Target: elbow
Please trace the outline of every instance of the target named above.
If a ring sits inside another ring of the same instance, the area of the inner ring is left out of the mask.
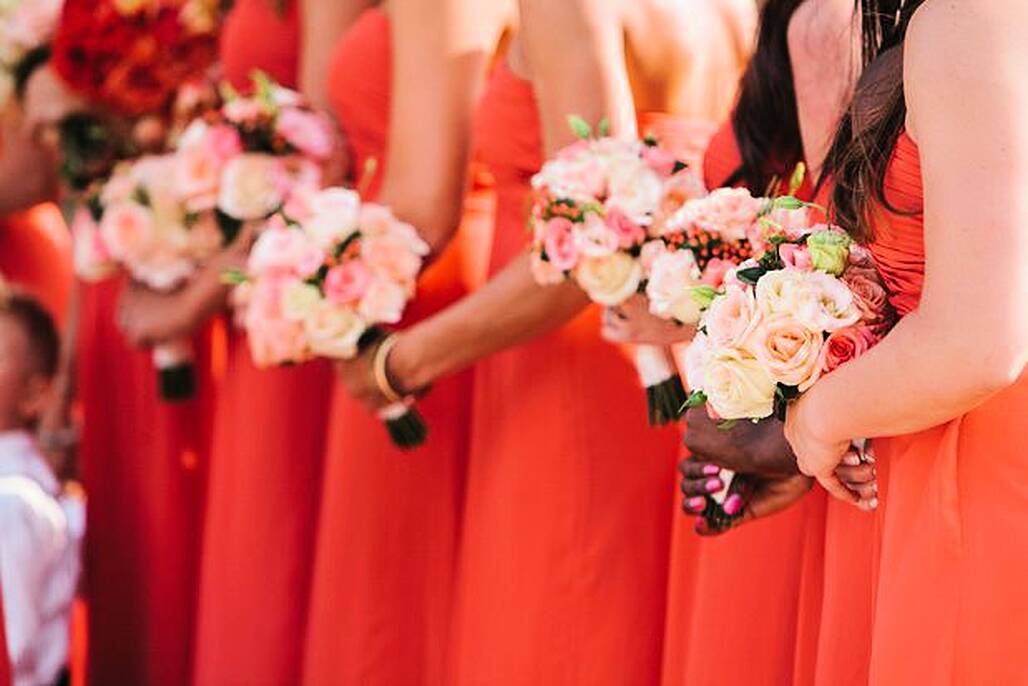
[[[1028,345],[1017,349],[1010,345],[989,355],[989,360],[982,367],[981,375],[984,389],[991,394],[1000,392],[1017,383],[1022,376],[1028,363]]]

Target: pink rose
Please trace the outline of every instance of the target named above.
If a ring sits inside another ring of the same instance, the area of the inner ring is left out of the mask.
[[[714,299],[706,313],[703,320],[710,341],[716,347],[742,348],[761,321],[753,292],[732,285],[726,289],[725,294]]]
[[[667,217],[677,211],[689,201],[705,197],[707,192],[702,179],[695,173],[690,170],[683,170],[673,175],[664,182],[660,212],[663,217]]]
[[[302,153],[310,157],[320,160],[327,159],[333,151],[335,140],[331,126],[323,116],[297,108],[287,108],[278,115],[275,126],[276,133],[282,136],[289,144]]]
[[[735,267],[732,262],[718,258],[712,258],[708,262],[701,275],[701,282],[714,288],[721,287],[729,271]]]
[[[644,145],[642,151],[642,156],[644,160],[650,167],[654,171],[662,177],[670,177],[676,164],[679,160],[673,153],[666,149],[659,146]]]
[[[663,240],[652,240],[647,242],[641,247],[639,261],[645,273],[649,275],[655,262],[660,256],[669,251]]]
[[[257,239],[251,251],[248,262],[248,272],[259,275],[266,274],[295,275],[300,278],[306,278],[317,272],[325,261],[325,253],[305,237],[302,231],[288,227],[281,223],[272,223]]]
[[[585,216],[584,222],[576,225],[575,238],[579,253],[586,257],[593,258],[601,258],[609,256],[618,249],[619,237],[598,214],[591,212]]]
[[[873,255],[867,248],[861,245],[854,243],[849,246],[849,265],[853,267],[875,269],[876,265]]]
[[[376,279],[370,283],[358,307],[358,313],[366,321],[373,324],[380,323],[396,324],[400,321],[408,299],[408,292],[402,287],[391,281],[383,279]]]
[[[645,240],[646,234],[643,228],[629,219],[623,212],[616,208],[612,208],[606,213],[605,222],[610,231],[617,239],[617,247],[624,249],[640,244]]]
[[[572,223],[567,218],[555,217],[548,221],[545,228],[543,244],[548,260],[554,267],[564,272],[573,270],[579,261],[579,252]]]
[[[801,392],[810,387],[817,379],[820,373],[821,365],[820,355],[824,342],[821,332],[811,330],[789,315],[781,314],[763,318],[751,337],[749,346],[757,359],[777,383],[798,387]]]
[[[841,329],[832,333],[825,342],[821,354],[820,368],[822,373],[829,373],[843,364],[864,354],[877,342],[877,338],[870,328],[858,325]]]
[[[766,201],[753,197],[746,189],[730,188],[721,188],[713,191],[704,198],[688,202],[683,209],[687,210],[693,223],[697,228],[717,235],[728,241],[736,241],[746,239]]]
[[[779,246],[779,255],[785,265],[803,271],[813,271],[813,265],[808,249],[804,246],[790,243],[785,243]]]
[[[100,234],[112,257],[121,262],[130,263],[137,263],[145,259],[152,250],[156,229],[153,214],[146,208],[132,201],[115,204],[105,210],[100,226]]]
[[[304,231],[316,244],[325,249],[329,249],[345,240],[357,230],[361,212],[361,202],[356,192],[341,188],[331,188],[312,194],[302,191],[298,194],[306,199],[306,217],[302,222]],[[373,239],[379,235],[383,235],[381,231],[367,233]],[[287,204],[286,215],[293,216],[289,213]]]
[[[361,299],[367,290],[372,280],[371,272],[361,261],[351,260],[329,270],[326,276],[323,288],[327,299],[336,304],[347,304],[355,302]]]

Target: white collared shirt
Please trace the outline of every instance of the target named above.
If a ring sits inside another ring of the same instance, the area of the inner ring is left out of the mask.
[[[0,432],[0,586],[2,590],[5,627],[15,686],[48,686],[55,682],[68,657],[70,615],[80,572],[80,549],[85,526],[84,506],[81,500],[61,498],[59,484],[29,433],[20,432]]]

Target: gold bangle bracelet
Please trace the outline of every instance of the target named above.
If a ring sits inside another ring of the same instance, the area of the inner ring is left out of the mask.
[[[389,355],[398,340],[397,334],[389,334],[377,347],[374,354],[372,368],[375,382],[380,392],[387,398],[390,403],[400,403],[406,398],[394,388],[388,377],[387,365]]]

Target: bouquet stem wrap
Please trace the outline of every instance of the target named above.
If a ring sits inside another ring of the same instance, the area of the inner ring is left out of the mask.
[[[661,426],[679,419],[687,398],[687,394],[670,351],[664,347],[648,345],[640,345],[635,347],[635,364],[641,381],[645,388],[648,406],[648,418],[651,426]]]
[[[191,339],[179,339],[174,341],[158,345],[153,348],[152,359],[158,374],[158,382],[160,397],[167,402],[180,402],[190,399],[195,395],[196,385],[194,362],[194,353]]]

